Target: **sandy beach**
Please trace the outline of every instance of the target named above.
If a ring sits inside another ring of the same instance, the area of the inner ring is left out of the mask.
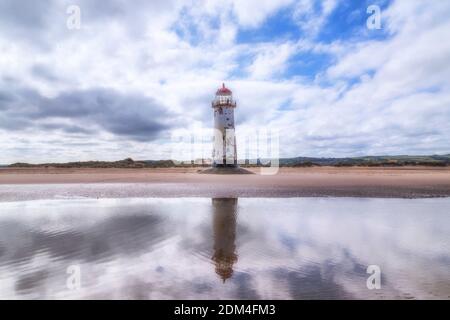
[[[198,168],[136,169],[56,169],[34,168],[9,168],[0,170],[0,201],[8,201],[73,196],[102,198],[103,197],[241,197],[365,197],[392,198],[413,198],[446,197],[450,196],[450,168],[407,167],[395,168],[356,168],[315,167],[313,168],[280,168],[278,174],[269,176],[257,174],[251,175],[208,175],[198,174]],[[259,169],[253,169],[256,174]]]

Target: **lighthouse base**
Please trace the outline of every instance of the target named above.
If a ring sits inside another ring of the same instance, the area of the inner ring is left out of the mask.
[[[254,174],[253,172],[245,169],[238,166],[224,166],[218,167],[220,166],[217,166],[203,170],[198,173],[203,174]]]

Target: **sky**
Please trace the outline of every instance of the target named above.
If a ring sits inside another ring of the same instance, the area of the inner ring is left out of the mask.
[[[186,158],[186,154],[176,137],[188,136],[194,132],[210,132],[213,122],[211,102],[217,89],[224,82],[231,89],[238,104],[235,114],[237,136],[241,139],[269,130],[279,135],[279,156],[343,157],[368,155],[435,154],[450,154],[450,5],[450,1],[401,0],[322,1],[310,0],[195,0],[190,1],[166,0],[103,0],[0,0],[0,163],[29,162],[34,163],[97,160]],[[373,11],[367,12],[372,4],[380,8],[380,28],[368,28],[367,21],[373,21]],[[238,144],[238,155],[242,158],[244,146]],[[74,5],[79,9],[79,21],[72,10]],[[207,140],[206,154],[212,148]]]

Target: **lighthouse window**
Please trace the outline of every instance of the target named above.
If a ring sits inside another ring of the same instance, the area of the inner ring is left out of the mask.
[[[217,96],[216,99],[217,102],[221,104],[229,104],[233,101],[232,100],[230,96]]]

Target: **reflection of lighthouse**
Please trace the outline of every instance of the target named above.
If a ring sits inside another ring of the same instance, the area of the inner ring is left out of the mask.
[[[214,139],[213,162],[213,167],[237,167],[237,155],[234,120],[234,108],[236,108],[236,103],[233,99],[231,90],[229,90],[223,83],[222,87],[217,90],[215,98],[212,104],[214,111]]]
[[[217,198],[212,199],[213,213],[214,243],[214,254],[212,258],[215,263],[215,271],[222,279],[224,281],[232,276],[233,272],[233,266],[237,259],[237,254],[235,253],[236,245],[235,247],[236,229],[237,207],[237,198]]]

